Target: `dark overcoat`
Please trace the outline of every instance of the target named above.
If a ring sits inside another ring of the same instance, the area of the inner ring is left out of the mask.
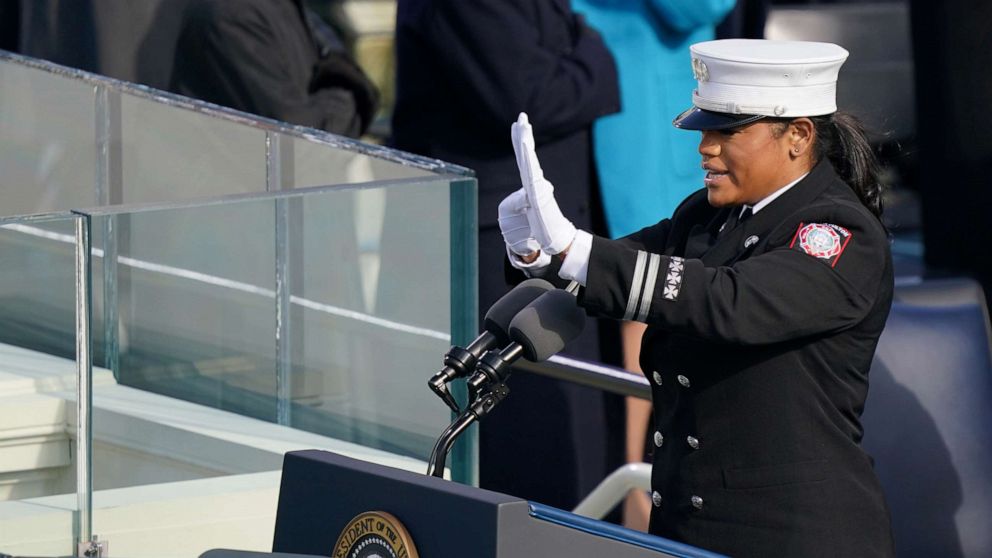
[[[593,230],[591,200],[597,189],[591,149],[591,125],[596,118],[619,110],[617,76],[613,58],[598,35],[571,11],[569,0],[399,0],[396,29],[397,93],[393,122],[393,147],[469,167],[477,173],[479,193],[479,317],[509,289],[504,277],[505,248],[497,225],[497,207],[502,199],[521,186],[510,139],[510,126],[521,112],[527,112],[535,127],[536,150],[547,178],[556,186],[555,194],[564,213],[580,228]],[[623,458],[619,444],[612,462],[607,447],[610,436],[622,438],[620,430],[611,433],[602,392],[541,377],[517,374],[510,381],[511,394],[481,426],[480,481],[484,487],[566,508],[573,506]],[[581,339],[565,348],[565,353],[587,359],[600,358],[595,328],[588,327]]]
[[[600,37],[571,12],[568,0],[488,0],[482,3],[459,0],[401,0],[398,5],[396,36],[397,72],[397,93],[391,144],[400,149],[465,166],[476,171],[479,191],[478,220],[480,231],[479,269],[480,283],[480,309],[485,310],[508,289],[503,279],[504,250],[497,223],[497,204],[521,185],[510,138],[510,126],[521,112],[527,112],[535,127],[536,149],[547,178],[556,186],[556,196],[563,211],[579,228],[591,228],[589,202],[596,186],[589,140],[592,122],[598,117],[619,110],[619,97],[615,64]]]
[[[339,38],[298,0],[193,0],[183,13],[169,88],[176,93],[283,121],[325,130],[333,133],[357,137],[368,127],[378,101],[378,93],[374,86],[345,52]]]
[[[734,556],[822,557],[891,556],[893,552],[887,507],[869,457],[862,449],[860,417],[867,394],[869,366],[892,301],[893,275],[886,231],[827,163],[819,163],[808,176],[748,220],[728,223],[729,209],[715,209],[707,203],[705,189],[689,197],[671,218],[617,241],[594,237],[585,289],[580,296],[581,304],[594,315],[641,320],[649,325],[641,348],[641,365],[653,388],[654,416],[651,532]]]
[[[578,221],[588,220],[591,184],[590,127],[596,118],[619,110],[619,94],[614,60],[599,36],[572,12],[568,0],[490,0],[470,3],[462,0],[401,0],[398,5],[396,37],[397,73],[397,96],[393,122],[393,144],[398,148],[456,163],[476,170],[479,181],[479,225],[496,228],[498,202],[521,186],[510,139],[510,126],[521,112],[527,112],[535,127],[536,150],[548,179],[557,186],[556,195],[565,215]],[[494,269],[501,270],[501,259],[497,252]]]

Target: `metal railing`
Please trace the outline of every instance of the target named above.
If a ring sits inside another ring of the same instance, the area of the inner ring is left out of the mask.
[[[608,365],[580,360],[562,356],[555,356],[545,362],[537,363],[521,360],[514,364],[514,370],[540,375],[602,390],[610,393],[650,400],[650,385],[646,378],[639,374]]]

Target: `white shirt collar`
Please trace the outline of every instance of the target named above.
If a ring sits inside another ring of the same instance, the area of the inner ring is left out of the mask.
[[[792,182],[780,188],[771,194],[761,200],[753,206],[751,206],[752,214],[756,214],[763,208],[779,197],[807,176],[809,173],[807,172]],[[744,205],[741,211],[742,211],[749,206]]]

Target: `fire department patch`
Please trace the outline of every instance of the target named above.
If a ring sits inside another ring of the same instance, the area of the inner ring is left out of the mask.
[[[798,228],[790,246],[817,258],[824,260],[833,268],[851,239],[852,234],[845,228],[827,223],[813,223],[807,224],[801,223]]]

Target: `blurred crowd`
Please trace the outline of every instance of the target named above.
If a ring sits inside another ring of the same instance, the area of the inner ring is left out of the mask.
[[[0,47],[284,121],[372,141],[469,167],[476,172],[479,188],[479,296],[480,316],[516,279],[505,269],[503,245],[496,220],[498,202],[520,186],[508,130],[518,113],[527,112],[535,125],[538,154],[563,210],[580,227],[611,238],[625,235],[671,214],[677,202],[701,185],[695,134],[675,133],[670,122],[688,102],[694,83],[688,45],[713,38],[763,38],[770,15],[781,9],[830,10],[854,6],[902,6],[911,21],[903,40],[912,47],[909,61],[915,74],[915,129],[899,137],[879,135],[878,146],[892,172],[891,210],[900,218],[888,222],[897,240],[923,249],[924,263],[913,272],[969,274],[992,285],[992,265],[984,253],[992,232],[987,215],[992,199],[984,174],[992,160],[992,140],[985,132],[992,118],[982,103],[992,95],[992,75],[985,70],[992,61],[992,3],[910,0],[891,2],[779,2],[757,0],[364,0],[364,4],[396,12],[386,57],[363,56],[361,23],[347,7],[362,1],[296,0],[0,0]],[[570,509],[609,472],[625,461],[643,461],[650,408],[644,401],[624,401],[595,390],[535,376],[514,377],[514,395],[481,427],[481,486]],[[638,371],[639,327],[604,323],[590,328],[565,353]],[[633,494],[625,506],[626,524],[644,529],[649,505],[644,495]],[[541,474],[527,456],[542,454]]]

